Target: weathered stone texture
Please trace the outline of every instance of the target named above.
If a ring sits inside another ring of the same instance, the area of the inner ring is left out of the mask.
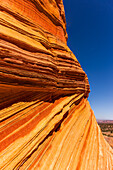
[[[67,45],[67,39],[65,15],[62,0],[1,0],[0,3],[0,110],[0,169],[10,170],[15,169],[65,169],[100,170],[113,169],[113,151],[103,137],[87,99],[90,90],[87,75],[85,74],[76,58]]]

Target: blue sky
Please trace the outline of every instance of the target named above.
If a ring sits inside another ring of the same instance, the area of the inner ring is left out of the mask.
[[[88,76],[91,91],[89,97],[89,101],[97,119],[113,119],[113,1],[111,0],[74,0],[68,1],[70,0],[64,0],[64,5],[66,16],[67,25],[68,41],[68,45],[73,52],[76,56],[82,67]]]

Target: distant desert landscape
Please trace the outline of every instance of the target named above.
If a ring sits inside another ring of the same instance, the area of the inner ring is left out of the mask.
[[[108,143],[109,143],[112,148],[113,148],[113,120],[97,120],[98,123],[104,136],[104,137]]]
[[[90,86],[87,75],[81,66],[78,60],[67,44],[68,35],[67,34],[65,12],[63,4],[63,0],[2,0],[0,3],[0,170],[76,170],[113,170],[113,122],[105,121],[106,122],[100,121],[98,126],[96,118],[88,100],[88,98],[90,91]],[[91,61],[94,61],[95,56],[92,51]],[[94,72],[96,69],[97,63],[100,57],[94,64]],[[83,54],[83,58],[86,62],[88,60],[84,56]],[[102,134],[102,131],[108,143],[106,142]],[[93,68],[92,63],[88,67]],[[83,36],[80,41],[84,40]],[[90,29],[86,31],[89,33]]]

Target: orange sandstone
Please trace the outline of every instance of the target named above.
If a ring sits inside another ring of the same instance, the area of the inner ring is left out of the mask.
[[[90,92],[88,80],[87,76],[74,55],[67,46],[67,39],[65,15],[62,0],[8,0],[0,1],[0,169],[10,170],[15,169],[65,169],[100,170],[113,169],[113,150],[104,139],[89,104],[87,100],[88,94]]]

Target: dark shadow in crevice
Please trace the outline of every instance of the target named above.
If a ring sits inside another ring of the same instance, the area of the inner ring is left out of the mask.
[[[21,169],[20,168],[32,155],[33,154],[36,152],[40,145],[41,146],[51,135],[52,137],[53,133],[56,133],[60,131],[60,128],[63,122],[65,121],[69,114],[69,111],[67,111],[64,115],[63,117],[54,127],[47,135],[39,144],[32,152],[32,153],[29,154],[25,159],[18,163],[18,167],[17,170]],[[81,100],[76,100],[78,101],[73,104],[78,105],[79,104]],[[59,114],[61,113],[57,113],[57,115]]]

